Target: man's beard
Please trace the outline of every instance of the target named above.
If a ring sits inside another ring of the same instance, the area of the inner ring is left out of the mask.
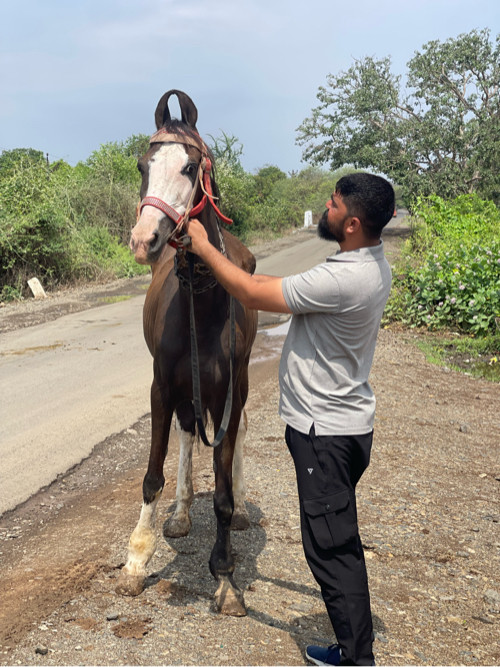
[[[324,213],[319,221],[317,229],[317,233],[320,238],[330,241],[335,241],[339,243],[343,242],[345,239],[345,235],[342,230],[338,230],[337,233],[333,232],[330,228],[328,224],[328,208]]]

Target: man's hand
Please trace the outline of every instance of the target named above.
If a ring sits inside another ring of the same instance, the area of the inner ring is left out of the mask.
[[[202,224],[196,219],[189,219],[186,232],[191,238],[191,245],[187,248],[196,255],[201,256],[204,244],[209,243],[206,230]]]

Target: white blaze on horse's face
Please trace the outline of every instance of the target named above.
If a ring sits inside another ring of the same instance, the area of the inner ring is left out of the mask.
[[[144,164],[143,183],[141,190],[141,199],[148,197],[155,197],[168,204],[180,215],[184,214],[193,188],[193,183],[186,171],[190,158],[183,144],[173,143],[165,143],[151,149],[146,156],[148,161]],[[156,259],[162,253],[158,251],[164,238],[171,230],[174,223],[160,210],[153,206],[145,205],[136,224],[132,231],[130,246],[133,251],[137,262],[143,264],[148,264],[152,262],[150,254],[153,249]]]

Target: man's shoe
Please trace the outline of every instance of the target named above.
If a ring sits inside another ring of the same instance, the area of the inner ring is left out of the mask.
[[[326,648],[313,645],[308,646],[306,649],[306,658],[314,664],[319,666],[328,665],[336,666],[340,665],[341,655],[341,650],[338,644],[334,644]]]

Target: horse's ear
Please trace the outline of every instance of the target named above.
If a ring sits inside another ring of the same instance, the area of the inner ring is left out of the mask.
[[[196,107],[190,97],[181,91],[173,89],[164,94],[158,104],[155,113],[155,121],[157,129],[165,126],[172,120],[168,106],[168,100],[172,95],[176,95],[178,99],[181,112],[181,120],[187,125],[196,130],[196,124],[198,115]]]

